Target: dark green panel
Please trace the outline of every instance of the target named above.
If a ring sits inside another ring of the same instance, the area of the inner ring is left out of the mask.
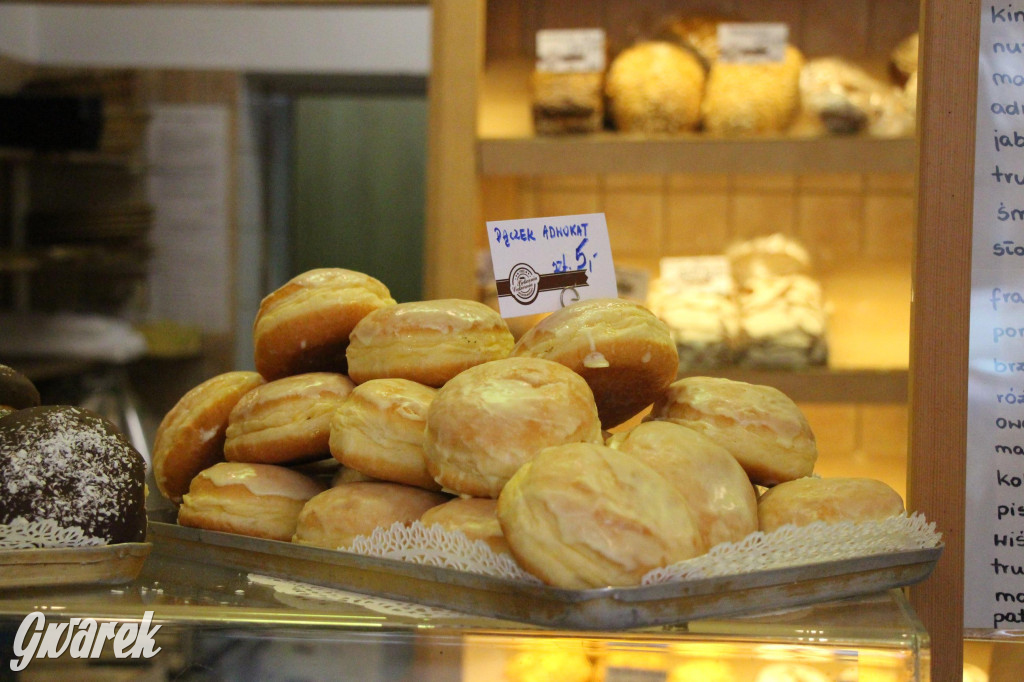
[[[301,97],[296,101],[292,239],[292,266],[295,273],[318,267],[343,267],[364,272],[384,281],[397,301],[419,300],[422,295],[422,262],[424,219],[427,105],[425,97],[400,95],[353,95],[324,97]]]

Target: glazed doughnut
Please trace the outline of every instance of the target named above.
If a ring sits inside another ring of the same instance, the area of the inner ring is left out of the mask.
[[[40,395],[36,387],[30,379],[18,370],[0,363],[0,417],[4,414],[3,408],[8,408],[12,411],[41,405]]]
[[[395,522],[409,524],[417,520],[430,508],[445,502],[451,498],[440,493],[388,482],[353,482],[332,487],[309,500],[300,512],[292,542],[330,549],[345,549],[357,536],[368,536],[377,528],[388,528]]]
[[[282,466],[231,462],[220,462],[201,472],[194,478],[178,512],[178,525],[288,542],[294,532],[298,516],[306,501],[324,490],[324,486],[310,477]]]
[[[242,396],[229,415],[223,454],[227,461],[275,464],[296,464],[330,457],[329,443],[331,418],[335,410],[344,403],[354,385],[345,375],[327,372],[313,372],[281,378],[263,384]]]
[[[705,544],[709,548],[723,542],[737,542],[758,529],[757,498],[755,489],[741,466],[729,452],[695,430],[668,421],[648,421],[640,424],[628,431],[611,436],[606,444],[633,456],[660,473],[682,493],[691,508]]]
[[[655,404],[649,418],[675,422],[700,432],[728,450],[738,461],[754,484],[767,486],[810,475],[817,458],[817,450],[814,434],[799,407],[787,396],[773,387],[714,377],[689,377],[675,381]]]
[[[703,554],[707,550],[688,504],[682,494],[658,472],[630,455],[599,444],[577,443],[544,448],[518,470],[498,496],[498,517],[506,539],[519,565],[546,583],[560,588],[577,589],[638,585],[646,572]]]
[[[518,357],[492,361],[465,370],[439,389],[427,412],[425,443],[427,467],[433,477],[446,490],[465,496],[495,498],[517,469],[543,447],[572,442],[602,443],[602,434],[592,392],[581,376],[560,364],[538,358]]]
[[[330,422],[330,453],[343,465],[375,479],[405,484],[432,490],[441,490],[427,469],[424,451],[424,432],[427,409],[436,394],[436,389],[405,379],[392,378],[370,380],[355,387],[347,398],[335,411]]]
[[[437,524],[450,531],[461,531],[469,540],[482,540],[496,553],[512,554],[504,537],[497,516],[497,500],[490,498],[459,497],[427,510],[419,520],[426,526]]]
[[[371,311],[396,303],[386,286],[376,279],[365,274],[340,268],[317,268],[298,275],[263,299],[253,325],[254,358],[256,370],[269,380],[291,375],[316,371],[347,372],[346,349],[349,343],[349,334],[358,321]]]
[[[769,532],[787,524],[802,526],[818,521],[829,522],[882,520],[905,512],[903,501],[899,493],[882,481],[869,478],[824,478],[808,477],[782,483],[761,494],[758,505],[760,531]]]
[[[140,542],[145,540],[147,525],[145,503],[145,460],[111,422],[88,410],[67,405],[48,405],[23,408],[0,419],[0,548],[49,547]],[[46,524],[54,524],[61,532],[57,534],[42,532]]]
[[[508,356],[514,344],[512,333],[498,312],[481,302],[461,299],[442,299],[402,303],[378,309],[366,315],[352,330],[347,355],[350,378],[357,383],[380,378],[402,378],[433,387],[440,387],[458,373],[474,365]]]
[[[223,449],[229,414],[241,397],[265,381],[259,373],[250,371],[232,371],[212,377],[189,390],[163,418],[156,431],[152,454],[153,475],[159,492],[176,505],[180,505],[182,496],[187,490],[192,479],[201,471],[224,459]]]
[[[678,351],[668,326],[642,305],[623,299],[591,299],[578,302],[552,313],[521,337],[511,353],[516,357],[536,357],[558,362],[584,377],[593,392],[603,428],[609,429],[624,422],[652,404],[676,377],[679,365]]]

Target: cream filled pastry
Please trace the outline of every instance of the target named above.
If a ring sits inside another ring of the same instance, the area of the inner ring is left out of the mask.
[[[667,325],[676,344],[681,368],[709,368],[727,366],[734,362],[739,341],[740,318],[734,290],[725,291],[658,279],[651,283],[646,304],[652,312]]]
[[[512,352],[512,356],[542,358],[562,364],[583,377],[592,390],[603,428],[608,429],[623,423],[653,403],[677,375],[679,362],[677,349],[668,326],[643,305],[623,299],[592,299],[580,301],[556,311],[541,321],[520,338]]]
[[[758,485],[769,486],[810,475],[817,459],[817,448],[814,435],[803,413],[789,397],[773,387],[714,377],[687,377],[674,382],[653,407],[649,419],[671,421],[698,431],[729,451],[741,465],[752,482]]]
[[[793,368],[825,364],[828,356],[826,335],[828,315],[821,286],[817,281],[805,275],[790,275],[748,279],[739,294],[741,363],[748,366]]]
[[[465,370],[439,389],[427,412],[425,443],[428,470],[442,487],[457,494],[478,497],[496,497],[510,477],[542,447],[571,442],[602,443],[601,427],[592,392],[581,376],[559,363],[537,358],[517,357],[492,361]]]
[[[327,372],[313,372],[281,378],[261,385],[244,395],[233,408],[229,416],[224,447],[225,459],[229,461],[283,464],[292,464],[330,458],[329,440],[331,419],[335,410],[342,405],[354,386],[345,375]]]
[[[437,391],[433,388],[406,379],[390,378],[370,380],[355,387],[347,398],[335,411],[331,419],[329,443],[331,454],[346,467],[373,478],[435,490],[441,489],[428,472],[424,450],[425,427],[427,410]]]
[[[383,378],[402,378],[433,387],[440,387],[459,372],[486,361],[508,357],[514,343],[512,333],[498,312],[481,302],[461,299],[441,299],[401,303],[374,311],[361,320],[352,331],[347,354],[350,378],[357,383]]]
[[[693,429],[666,421],[649,421],[638,425],[629,431],[613,435],[607,441],[609,446],[635,457],[660,473],[682,493],[691,508],[705,544],[709,548],[724,542],[737,542],[758,529],[757,498],[755,489],[741,466],[727,450]]]
[[[635,457],[600,444],[576,443],[545,448],[518,470],[498,496],[498,518],[513,555],[522,567],[548,584],[561,588],[576,589],[637,585],[649,570],[701,555],[707,550],[687,500],[665,477]]]
[[[221,462],[201,472],[194,478],[178,512],[178,521],[180,525],[288,542],[294,532],[299,513],[307,501],[324,489],[323,485],[310,477],[278,465]]]

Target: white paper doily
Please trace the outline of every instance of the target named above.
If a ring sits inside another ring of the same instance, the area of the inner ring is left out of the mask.
[[[0,550],[84,547],[107,545],[105,538],[87,536],[79,526],[63,527],[52,519],[29,521],[22,517],[18,517],[7,524],[0,524]]]
[[[648,585],[679,581],[733,575],[921,549],[937,548],[941,541],[941,535],[935,531],[935,526],[918,513],[909,516],[904,513],[884,520],[858,523],[848,521],[835,523],[816,522],[802,527],[787,525],[770,533],[754,532],[739,542],[718,544],[704,555],[666,567],[652,570],[643,577],[642,584]]]
[[[441,608],[394,600],[288,580],[280,579],[260,574],[249,573],[247,578],[250,583],[273,588],[278,597],[291,597],[302,602],[306,606],[344,603],[357,606],[385,615],[423,620],[450,618],[464,618],[465,614]]]
[[[720,544],[704,555],[668,566],[654,569],[645,575],[641,584],[646,585],[747,573],[936,547],[941,543],[941,534],[922,515],[906,513],[880,521],[827,523],[819,522],[800,527],[789,525],[770,533],[754,532],[739,542]],[[425,526],[417,521],[408,526],[397,523],[388,528],[378,528],[369,536],[360,536],[345,550],[364,555],[460,570],[498,578],[524,581],[539,584],[539,580],[520,567],[511,556],[494,553],[487,544],[479,540],[471,541],[460,531],[445,531],[439,525]]]
[[[354,539],[347,551],[374,557],[399,560],[497,577],[536,583],[541,582],[520,567],[510,555],[495,553],[483,540],[470,540],[462,531],[448,531],[438,524],[426,526],[418,520],[407,526],[398,521],[388,528],[377,528],[368,536],[360,536]]]

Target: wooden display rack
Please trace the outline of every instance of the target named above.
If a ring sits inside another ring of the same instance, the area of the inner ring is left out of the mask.
[[[932,637],[932,680],[960,679],[963,660],[963,550],[966,411],[974,130],[974,98],[977,76],[979,6],[972,0],[922,0],[920,19],[922,63],[918,91],[927,94],[919,103],[917,171],[917,225],[911,279],[913,298],[910,327],[909,399],[911,408],[908,507],[933,520],[945,539],[945,552],[933,577],[911,590],[912,602]],[[478,182],[481,171],[520,172],[531,165],[530,155],[543,154],[544,140],[477,139],[481,89],[487,87],[483,72],[487,4],[481,0],[437,0],[433,2],[433,56],[429,95],[430,105],[425,293],[429,297],[465,296],[476,289],[474,251],[465,247],[471,226],[482,224]],[[610,138],[577,143],[575,151],[601,163],[623,151],[630,158],[629,142]],[[670,167],[680,148],[671,143],[654,147],[654,158]],[[866,158],[879,158],[868,148]],[[721,149],[707,152],[717,158]],[[525,166],[505,167],[521,161]]]

